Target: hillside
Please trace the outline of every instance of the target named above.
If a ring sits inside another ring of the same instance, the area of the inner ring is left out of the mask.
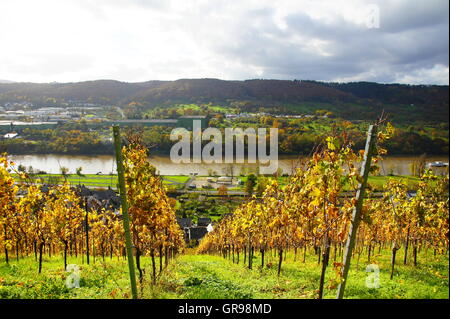
[[[0,103],[19,101],[30,101],[38,106],[47,105],[51,100],[55,103],[71,100],[81,100],[104,104],[126,105],[133,101],[141,103],[145,107],[165,106],[181,103],[214,103],[226,106],[237,106],[244,111],[252,111],[262,109],[284,113],[305,113],[320,109],[326,109],[342,117],[350,119],[371,119],[378,116],[382,110],[387,111],[396,121],[416,121],[439,122],[446,121],[449,114],[449,99],[448,86],[422,85],[381,84],[369,82],[331,83],[313,81],[261,80],[229,81],[214,79],[181,79],[174,81],[152,81],[136,83],[130,83],[111,80],[102,80],[72,83],[0,83]]]
[[[159,81],[152,81],[141,83],[129,83],[110,80],[98,80],[96,81],[91,81],[72,83],[8,83],[0,84],[0,101],[19,101],[28,99],[31,100],[44,100],[47,98],[54,98],[64,100],[86,100],[90,99],[95,102],[112,103],[117,103],[122,99],[134,94],[139,91],[148,89],[155,85],[159,85]]]

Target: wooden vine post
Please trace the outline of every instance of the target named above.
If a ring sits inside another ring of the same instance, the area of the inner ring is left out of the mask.
[[[363,162],[361,168],[360,174],[363,180],[359,183],[356,195],[356,204],[353,210],[352,217],[343,257],[343,265],[341,271],[341,282],[338,287],[337,299],[343,299],[345,288],[353,250],[355,243],[358,227],[361,220],[361,214],[364,195],[371,164],[372,155],[377,135],[377,125],[370,125],[368,130]]]
[[[122,211],[122,217],[125,236],[125,240],[127,256],[129,271],[131,288],[132,298],[137,300],[137,290],[135,273],[133,257],[132,246],[130,231],[130,221],[128,213],[128,206],[126,196],[126,191],[124,175],[124,169],[123,162],[121,141],[120,130],[119,126],[115,125],[113,127],[113,131],[115,150],[120,194]]]

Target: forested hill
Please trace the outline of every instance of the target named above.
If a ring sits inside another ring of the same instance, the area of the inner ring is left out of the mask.
[[[0,103],[20,101],[29,101],[39,106],[71,100],[84,101],[103,104],[127,105],[132,102],[148,107],[171,105],[179,103],[209,103],[237,107],[244,111],[266,110],[281,113],[305,113],[320,109],[326,109],[341,117],[352,119],[370,119],[377,116],[383,109],[400,121],[430,121],[437,122],[448,121],[449,109],[449,97],[448,86],[422,85],[381,84],[370,82],[333,83],[298,80],[291,81],[283,80],[262,80],[228,81],[213,79],[181,79],[174,81],[152,81],[136,83],[129,83],[110,80],[103,80],[72,83],[0,83]]]

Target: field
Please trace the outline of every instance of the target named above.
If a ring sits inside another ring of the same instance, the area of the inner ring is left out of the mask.
[[[397,176],[369,176],[368,180],[368,184],[373,188],[371,189],[378,191],[382,191],[384,185],[390,180],[404,181],[407,185],[409,190],[415,190],[420,180],[418,177],[407,175],[399,175]],[[282,187],[288,184],[289,178],[284,176],[277,177],[278,184]],[[245,190],[245,185],[240,185],[236,187],[229,188],[229,190]],[[240,176],[237,178],[241,179],[244,184],[247,179],[247,176]],[[349,184],[345,189],[350,190]]]
[[[105,188],[109,187],[113,188],[117,188],[117,175],[107,175],[85,174],[81,176],[72,174],[65,176],[68,182],[73,185],[84,185],[88,187],[99,188]],[[183,188],[185,183],[189,180],[189,176],[176,175],[170,176],[162,176],[163,182],[166,185],[174,185],[178,189]],[[59,184],[64,181],[64,176],[60,174],[38,174],[33,176],[33,179],[37,181],[40,179],[42,179],[44,183],[55,184],[53,183]],[[13,177],[17,180],[20,179],[18,175],[14,173]]]
[[[156,285],[151,286],[149,276],[145,276],[140,294],[142,298],[188,299],[229,298],[259,298],[263,299],[282,298],[296,299],[315,298],[320,274],[316,256],[312,249],[307,255],[306,262],[303,264],[303,253],[299,252],[295,262],[293,252],[289,253],[278,278],[275,266],[261,270],[259,255],[255,254],[254,269],[250,270],[244,266],[242,256],[239,265],[220,256],[198,255],[191,251],[176,258],[158,278]],[[66,288],[66,281],[69,274],[63,270],[63,261],[60,256],[51,258],[45,256],[42,274],[37,275],[37,263],[32,256],[17,261],[12,259],[9,266],[0,258],[0,298],[129,298],[129,281],[126,260],[117,257],[92,260],[90,265],[83,264],[80,257],[69,257],[68,264],[80,264],[80,288]],[[366,288],[366,279],[372,273],[366,272],[367,256],[362,254],[358,267],[354,261],[350,273],[346,294],[346,298],[381,299],[406,299],[417,298],[422,299],[449,298],[448,282],[448,255],[433,256],[433,250],[420,253],[418,266],[414,267],[410,260],[406,266],[399,259],[393,280],[389,280],[390,270],[389,250],[375,255],[370,263],[379,265],[380,271],[380,288]],[[334,272],[330,270],[326,275],[324,298],[335,298],[336,290],[333,286]],[[143,268],[150,272],[151,267],[149,258],[142,258]],[[276,264],[276,258],[267,255],[269,265]]]

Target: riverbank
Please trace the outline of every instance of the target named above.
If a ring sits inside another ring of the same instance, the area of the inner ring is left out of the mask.
[[[87,174],[79,175],[69,174],[65,176],[60,174],[36,174],[28,177],[38,184],[62,184],[65,180],[72,185],[83,185],[90,188],[108,188],[117,189],[118,178],[116,174],[106,175]],[[206,176],[166,175],[161,175],[164,184],[173,190],[180,191],[185,190],[190,185],[196,185],[195,190],[191,190],[190,193],[210,193],[217,192],[217,184],[206,181],[211,178]],[[383,186],[390,180],[400,180],[405,181],[409,190],[414,191],[417,187],[420,181],[419,177],[404,175],[398,176],[369,176],[368,181],[368,185],[375,191],[383,191]],[[226,185],[228,195],[246,195],[245,190],[245,182],[248,176],[238,176],[233,179],[236,180],[241,179],[241,184]],[[276,179],[282,188],[288,183],[289,177],[281,176]],[[18,182],[22,180],[18,174],[13,174],[14,179]],[[211,187],[203,189],[200,185],[211,185]],[[345,189],[350,190],[349,184]],[[267,177],[272,179],[273,177]]]
[[[106,175],[88,174],[78,175],[70,174],[65,176],[61,174],[35,174],[28,177],[38,184],[62,184],[65,180],[72,185],[83,185],[92,188],[109,188],[117,189],[118,179],[116,174]],[[189,180],[189,176],[184,176],[176,175],[172,176],[161,176],[163,180],[163,184],[172,186],[176,189],[182,189],[185,187],[185,183]],[[18,183],[21,179],[18,174],[13,174],[14,178]]]

